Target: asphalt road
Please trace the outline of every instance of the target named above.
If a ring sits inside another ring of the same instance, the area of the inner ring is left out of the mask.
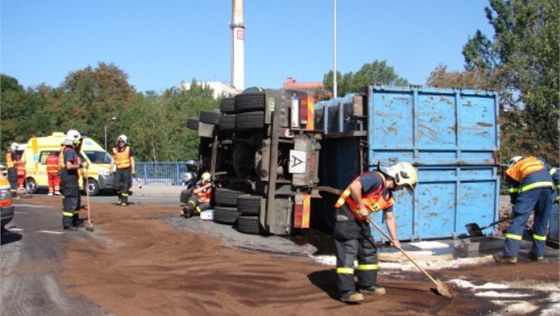
[[[16,206],[16,212],[14,220],[7,225],[8,231],[2,235],[0,253],[1,280],[0,285],[0,307],[2,315],[112,315],[106,311],[84,299],[67,295],[67,290],[56,280],[62,269],[59,265],[66,253],[61,246],[65,241],[94,238],[91,234],[83,230],[72,232],[64,231],[61,227],[60,211],[53,207],[29,204],[23,199],[15,202]]]

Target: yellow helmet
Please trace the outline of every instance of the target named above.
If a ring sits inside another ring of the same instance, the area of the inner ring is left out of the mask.
[[[393,178],[396,185],[403,185],[410,191],[414,190],[415,186],[417,185],[418,179],[417,171],[410,163],[406,162],[402,162],[395,165],[388,167],[380,167],[380,171]]]
[[[211,177],[210,173],[206,172],[202,174],[201,179],[202,182],[207,182],[211,181]]]

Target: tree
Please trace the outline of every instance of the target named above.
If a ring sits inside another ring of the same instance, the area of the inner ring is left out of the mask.
[[[358,72],[354,73],[350,72],[342,75],[337,71],[337,86],[338,94],[342,96],[349,93],[358,92],[362,88],[369,85],[376,84],[403,86],[408,85],[408,81],[405,79],[398,76],[395,72],[393,68],[387,65],[386,61],[380,61],[376,60],[369,64],[364,64]],[[326,90],[333,91],[334,79],[332,70],[323,77],[323,83]]]
[[[560,45],[559,41],[560,27],[560,2],[556,0],[490,0],[490,7],[485,8],[486,15],[495,32],[494,40],[490,40],[479,31],[464,45],[463,52],[466,62],[466,69],[489,73],[495,77],[501,92],[501,100],[505,105],[500,114],[507,119],[502,126],[503,145],[509,153],[542,155],[557,166],[559,162],[560,98],[560,77]]]
[[[429,86],[444,88],[458,88],[481,89],[495,90],[499,88],[495,78],[489,75],[488,73],[477,68],[471,70],[451,72],[447,72],[447,66],[443,65],[438,65],[431,73],[426,84]]]
[[[25,119],[25,110],[23,106],[26,99],[26,94],[24,89],[15,78],[9,76],[4,74],[0,74],[0,78],[1,120],[0,132],[2,144],[2,149],[7,149],[12,142],[23,142],[27,141],[26,136],[22,134],[22,123]]]
[[[61,102],[62,114],[62,127],[65,129],[74,128],[84,132],[90,137],[99,140],[104,138],[104,127],[111,117],[119,117],[129,110],[130,106],[137,96],[135,90],[128,82],[128,75],[121,70],[116,66],[112,64],[99,63],[97,68],[88,67],[71,73],[67,76],[61,88],[63,92]]]

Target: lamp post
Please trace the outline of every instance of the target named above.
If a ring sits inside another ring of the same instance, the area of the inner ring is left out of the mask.
[[[106,152],[107,150],[107,128],[109,123],[117,120],[117,117],[112,117],[111,119],[107,121],[104,127],[104,148]]]

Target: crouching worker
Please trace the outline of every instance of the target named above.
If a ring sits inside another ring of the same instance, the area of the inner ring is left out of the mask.
[[[201,180],[192,191],[191,195],[186,202],[186,204],[182,211],[181,215],[187,218],[191,217],[194,215],[200,215],[201,212],[210,208],[210,204],[212,191],[212,185],[210,173],[206,172],[201,175]]]

